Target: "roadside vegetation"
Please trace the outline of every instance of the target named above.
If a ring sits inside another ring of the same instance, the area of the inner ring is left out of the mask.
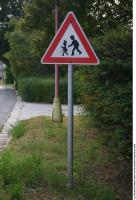
[[[36,77],[27,77],[25,78],[20,78],[18,81],[18,88],[19,94],[22,98],[24,100],[28,102],[41,102],[52,103],[53,101],[55,89],[55,81],[53,78],[47,77],[46,78],[40,77],[42,78]],[[61,78],[59,81],[59,96],[62,104],[67,104],[67,79],[65,78]],[[74,98],[74,102],[75,104],[79,103],[78,100],[77,85],[75,82]]]
[[[61,0],[59,6],[59,24],[61,24],[67,13],[71,10],[74,12],[89,40],[100,60],[99,66],[74,66],[74,101],[83,106],[85,120],[79,118],[75,118],[75,150],[74,166],[75,186],[73,190],[69,191],[66,186],[66,118],[63,124],[54,124],[47,118],[36,118],[24,122],[20,122],[12,131],[13,137],[8,149],[2,153],[0,165],[1,193],[1,198],[13,199],[38,199],[42,193],[41,199],[46,197],[47,199],[54,198],[70,200],[74,199],[89,200],[91,196],[92,200],[131,200],[131,184],[132,178],[130,173],[132,166],[132,1],[94,0],[79,0],[75,1],[71,0],[67,1]],[[7,65],[7,83],[13,83],[15,79],[16,87],[23,100],[33,102],[52,102],[54,94],[54,66],[41,64],[40,60],[51,41],[54,35],[54,9],[55,1],[43,0],[26,1],[22,0],[18,1],[5,0],[0,3],[0,28],[0,41],[2,45],[0,47],[0,59],[4,61]],[[62,103],[67,103],[67,66],[61,66],[59,71],[60,79],[60,95]],[[9,13],[14,15],[9,18]]]
[[[81,116],[74,119],[75,123],[74,140],[74,187],[71,191],[67,186],[66,165],[66,142],[67,134],[66,123],[67,119],[65,118],[63,124],[53,123],[48,117],[39,117],[37,118],[33,118],[29,120],[20,122],[12,129],[12,139],[7,149],[1,154],[0,161],[0,200],[23,199],[29,200],[40,199],[47,199],[47,200],[55,198],[58,200],[62,199],[69,200],[90,200],[88,199],[97,200],[127,200],[131,199],[130,196],[129,183],[127,178],[125,178],[127,170],[120,162],[116,162],[114,156],[102,143],[101,137],[98,133],[96,129],[89,129],[85,128],[85,123]]]

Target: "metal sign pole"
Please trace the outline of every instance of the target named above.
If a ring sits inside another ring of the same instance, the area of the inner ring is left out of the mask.
[[[73,188],[72,187],[73,183],[73,68],[72,64],[69,64],[68,67],[68,124],[67,141],[67,171],[69,187]]]

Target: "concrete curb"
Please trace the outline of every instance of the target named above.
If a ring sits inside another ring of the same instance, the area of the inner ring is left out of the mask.
[[[19,120],[20,113],[23,106],[23,103],[20,97],[17,94],[17,100],[15,105],[12,111],[4,125],[0,135],[0,151],[4,149],[7,145],[9,142],[11,138],[10,134],[9,134],[13,126],[15,126],[15,125]]]
[[[18,95],[17,97],[17,101],[8,119],[4,125],[3,130],[2,128],[2,133],[4,133],[8,134],[13,126],[19,121],[19,118],[21,110],[23,106],[23,103],[20,97]]]

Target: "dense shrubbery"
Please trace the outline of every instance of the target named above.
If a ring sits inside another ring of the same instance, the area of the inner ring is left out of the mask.
[[[22,78],[18,80],[18,90],[20,95],[22,96],[23,100],[31,102],[50,102],[53,97],[54,90],[53,89],[53,81],[48,79],[38,78],[30,77],[32,78]]]
[[[15,80],[20,76],[30,77],[32,76],[47,75],[48,73],[48,76],[53,73],[54,73],[54,67],[48,67],[48,65],[43,66],[40,61],[40,60],[42,56],[40,52],[40,49],[35,49],[34,46],[35,45],[38,43],[40,47],[41,41],[43,39],[44,35],[41,31],[35,31],[32,33],[25,33],[21,30],[20,26],[21,26],[23,22],[20,20],[16,28],[16,31],[9,33],[6,34],[6,38],[10,44],[10,51],[4,54],[4,57],[8,60],[11,67],[11,71],[13,75]],[[10,25],[13,26],[16,24],[16,20],[12,20]]]
[[[12,73],[11,72],[11,68],[8,66],[7,65],[6,72],[6,84],[13,84],[14,83],[14,79]]]
[[[54,98],[54,79],[48,78],[41,78],[35,77],[31,77],[29,78],[22,78],[18,80],[18,86],[19,94],[22,96],[23,100],[30,102],[41,102],[52,103]],[[60,79],[60,90],[59,92],[61,103],[67,103],[67,80],[65,79]],[[77,90],[75,90],[74,95],[74,103],[77,103]]]
[[[97,66],[93,67],[85,67],[80,70],[77,74],[77,79],[81,80],[80,81],[80,85],[82,82],[82,87],[80,87],[80,97],[83,104],[89,117],[91,125],[98,128],[103,132],[104,136],[104,143],[110,147],[114,147],[115,153],[121,156],[122,155],[130,159],[131,157],[132,117],[132,65],[131,60],[132,55],[131,50],[132,40],[132,36],[130,32],[123,30],[121,30],[117,32],[112,32],[108,33],[103,36],[99,37],[95,42],[95,46],[99,55],[101,63]]]

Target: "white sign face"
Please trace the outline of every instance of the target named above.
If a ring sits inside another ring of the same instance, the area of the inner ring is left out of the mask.
[[[82,43],[79,38],[72,25],[70,24],[67,29],[57,46],[52,55],[52,57],[69,57],[84,58],[82,57],[86,58],[89,58],[89,56],[86,51],[82,44]]]

